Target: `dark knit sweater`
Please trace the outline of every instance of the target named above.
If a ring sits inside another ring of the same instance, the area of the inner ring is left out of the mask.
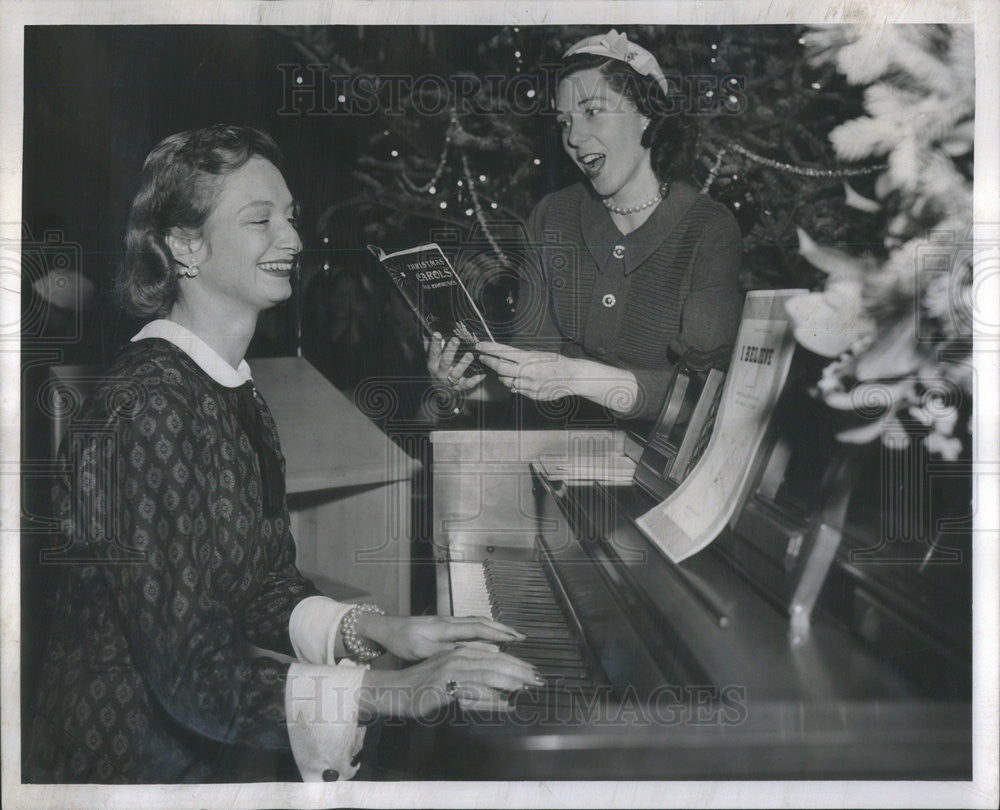
[[[76,421],[56,498],[68,544],[55,561],[63,565],[25,771],[26,782],[169,782],[268,778],[244,768],[258,750],[289,750],[284,707],[288,664],[252,654],[248,643],[292,655],[288,623],[295,604],[318,591],[298,571],[286,507],[269,517],[262,508],[260,464],[238,414],[241,396],[254,405],[251,383],[232,389],[215,382],[178,348],[159,338],[131,343]],[[276,451],[284,474],[274,421],[259,397],[264,439]]]
[[[739,282],[742,236],[730,211],[686,184],[676,183],[644,224],[630,234],[622,235],[601,203],[582,182],[544,197],[527,220],[529,236],[541,258],[541,279],[527,277],[519,294],[516,346],[555,349],[569,357],[587,358],[634,372],[639,388],[639,399],[629,418],[651,420],[660,412],[674,366],[681,360],[699,369],[727,364],[743,306]]]

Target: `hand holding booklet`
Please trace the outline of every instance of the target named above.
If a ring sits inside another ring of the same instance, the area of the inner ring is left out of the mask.
[[[429,243],[389,254],[373,244],[367,248],[377,257],[429,335],[437,332],[447,339],[453,336],[460,339],[460,350],[472,350],[479,341],[495,341],[479,309],[444,253],[436,243]]]

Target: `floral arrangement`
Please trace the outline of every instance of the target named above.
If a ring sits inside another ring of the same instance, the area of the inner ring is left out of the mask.
[[[845,203],[886,221],[883,244],[863,253],[820,245],[799,229],[800,254],[828,277],[823,290],[790,300],[788,307],[800,345],[831,360],[816,387],[818,397],[853,421],[837,434],[841,442],[864,443],[879,438],[891,446],[907,445],[913,427],[925,435],[926,450],[954,461],[962,451],[960,413],[967,413],[972,391],[971,353],[973,324],[972,167],[975,69],[972,26],[890,25],[878,27],[826,26],[811,28],[803,38],[808,59],[815,64],[832,64],[852,84],[865,85],[865,115],[833,128],[829,137],[838,157],[847,162],[883,157],[886,165],[874,184],[874,200],[861,195],[845,182]]]

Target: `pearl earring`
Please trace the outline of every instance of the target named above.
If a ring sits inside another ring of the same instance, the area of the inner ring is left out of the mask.
[[[197,276],[199,272],[199,267],[195,262],[191,262],[191,264],[186,267],[182,265],[178,270],[178,275],[190,278],[193,278]]]

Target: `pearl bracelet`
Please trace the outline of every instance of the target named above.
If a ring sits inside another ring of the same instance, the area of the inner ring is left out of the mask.
[[[345,616],[341,624],[341,633],[344,646],[350,657],[362,664],[371,661],[382,655],[386,650],[379,645],[368,643],[359,636],[356,629],[357,619],[363,613],[385,615],[384,610],[372,603],[361,603],[352,607]]]

